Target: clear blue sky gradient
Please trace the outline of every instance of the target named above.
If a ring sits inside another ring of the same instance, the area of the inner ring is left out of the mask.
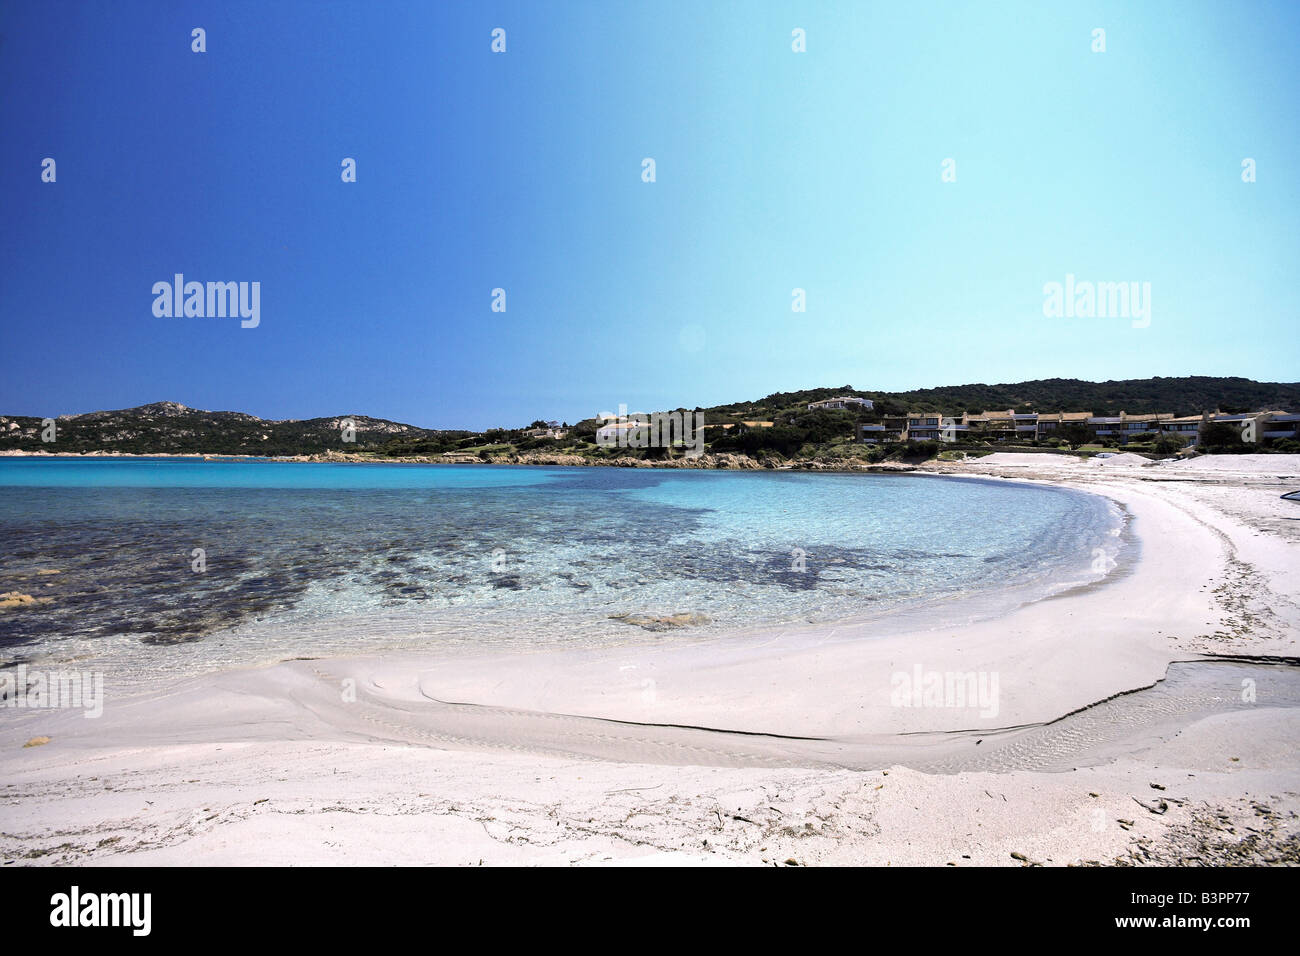
[[[0,321],[0,412],[46,416],[168,400],[283,419],[360,412],[431,427],[478,427],[586,417],[624,402],[635,410],[705,405],[826,384],[886,390],[1062,376],[1095,379],[1204,374],[1296,381],[1300,223],[1299,3],[359,3],[6,2],[0,8]],[[260,281],[261,326],[243,330],[237,319],[155,318],[151,285],[178,272],[198,281]],[[1045,318],[1042,286],[1069,273],[1086,280],[1151,282],[1150,327],[1121,318]],[[358,160],[358,182],[340,182],[342,157]],[[41,159],[57,159],[57,183],[40,182]],[[490,52],[492,28],[507,29],[507,53]],[[207,29],[207,53],[190,52],[194,26]],[[492,288],[506,288],[508,312],[490,311]],[[657,183],[641,182],[642,157],[657,160]],[[807,289],[807,313],[791,312],[792,288]],[[1257,183],[1241,182],[1242,158],[1257,160]],[[791,52],[793,28],[807,30],[807,53]],[[956,159],[957,183],[941,183],[941,162]],[[1091,52],[1093,27],[1106,29],[1106,53]]]

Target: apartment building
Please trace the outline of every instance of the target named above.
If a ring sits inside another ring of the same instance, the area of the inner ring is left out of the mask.
[[[1118,416],[1090,416],[1083,424],[1099,438],[1112,438],[1124,443],[1139,435],[1149,433],[1157,433],[1161,430],[1160,423],[1172,419],[1172,414],[1165,413],[1130,415],[1122,411]]]
[[[941,425],[943,420],[941,416],[926,414],[908,415],[904,440],[939,440]]]
[[[963,414],[960,418],[945,417],[935,413],[911,413],[905,418],[885,419],[879,424],[859,425],[859,440],[872,443],[905,440],[934,440],[959,441],[968,438],[984,442],[996,441],[1015,442],[1049,438],[1062,429],[1074,426],[1086,428],[1098,441],[1113,440],[1121,444],[1159,434],[1173,434],[1187,439],[1189,445],[1195,445],[1204,424],[1225,423],[1240,427],[1246,441],[1274,440],[1297,437],[1300,432],[1300,414],[1277,411],[1262,411],[1243,414],[1205,413],[1201,415],[1178,417],[1170,413],[1129,414],[1123,411],[1113,416],[1098,416],[1088,411],[1049,413],[1018,412],[1012,410]]]
[[[1297,426],[1300,421],[1300,414],[1288,413],[1280,411],[1262,411],[1242,414],[1205,413],[1202,417],[1202,426],[1206,424],[1226,424],[1239,428],[1245,441],[1292,439],[1297,438]]]
[[[961,418],[961,423],[967,425],[971,433],[976,433],[987,440],[1007,440],[1016,436],[1016,423],[1014,410],[992,410],[974,414],[968,413]]]
[[[1036,420],[1036,437],[1041,438],[1051,437],[1052,433],[1063,427],[1076,426],[1086,426],[1087,422],[1092,416],[1092,412],[1085,411],[1081,412],[1039,413]]]
[[[1280,412],[1271,412],[1261,424],[1261,438],[1271,440],[1294,439],[1300,436],[1300,414]]]
[[[1194,416],[1173,417],[1162,422],[1161,427],[1162,433],[1177,435],[1186,439],[1189,445],[1194,445],[1205,417],[1204,415],[1192,415]]]
[[[905,417],[883,416],[880,423],[858,425],[858,436],[860,441],[873,444],[904,440],[904,434],[907,430],[909,420]]]

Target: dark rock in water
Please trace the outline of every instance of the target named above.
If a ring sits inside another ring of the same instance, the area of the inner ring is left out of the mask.
[[[611,619],[638,626],[650,631],[661,631],[701,625],[710,623],[710,619],[702,614],[690,612],[663,616],[653,616],[641,614],[631,614],[609,615]]]
[[[182,632],[180,633],[158,633],[146,634],[140,638],[141,643],[150,646],[169,646],[203,640],[203,634],[192,632]]]
[[[524,587],[517,576],[503,575],[495,575],[490,578],[493,588],[519,590]]]

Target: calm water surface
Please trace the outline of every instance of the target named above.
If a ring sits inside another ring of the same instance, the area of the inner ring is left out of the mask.
[[[1097,578],[1096,551],[1117,552],[1119,515],[1106,500],[1064,489],[928,476],[485,466],[361,465],[170,459],[8,459],[0,459],[0,592],[30,593],[40,604],[0,610],[0,665],[45,660],[90,660],[102,666],[178,673],[289,656],[456,644],[681,640],[747,627],[861,619],[928,605],[939,622],[985,613]],[[708,621],[655,635],[611,616],[699,614]]]

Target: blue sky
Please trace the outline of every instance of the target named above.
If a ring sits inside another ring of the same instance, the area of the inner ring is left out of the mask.
[[[822,384],[886,390],[1062,376],[1095,379],[1204,374],[1296,381],[1300,189],[1296,3],[371,3],[68,3],[9,0],[0,7],[0,322],[0,412],[46,416],[167,400],[282,419],[360,412],[436,428],[517,425],[539,417],[573,421],[625,403],[635,410],[714,404]],[[245,330],[235,318],[155,317],[151,287],[180,271],[188,280],[261,282],[261,324]],[[1151,324],[1138,329],[1126,318],[1046,318],[1043,285],[1066,278],[1151,283]],[[357,183],[340,181],[342,158],[356,158]],[[57,160],[57,182],[41,182],[43,158]],[[192,28],[205,29],[207,52],[191,52]],[[792,288],[806,289],[807,312],[792,312]],[[490,51],[495,27],[506,29],[506,53]],[[1257,161],[1257,182],[1241,182],[1245,157]],[[793,28],[806,30],[806,53],[791,51]],[[655,158],[656,182],[642,182],[642,158]],[[492,312],[492,289],[506,289],[506,312]],[[940,181],[944,159],[956,160],[956,183]],[[1105,28],[1106,52],[1092,52],[1095,27]]]

